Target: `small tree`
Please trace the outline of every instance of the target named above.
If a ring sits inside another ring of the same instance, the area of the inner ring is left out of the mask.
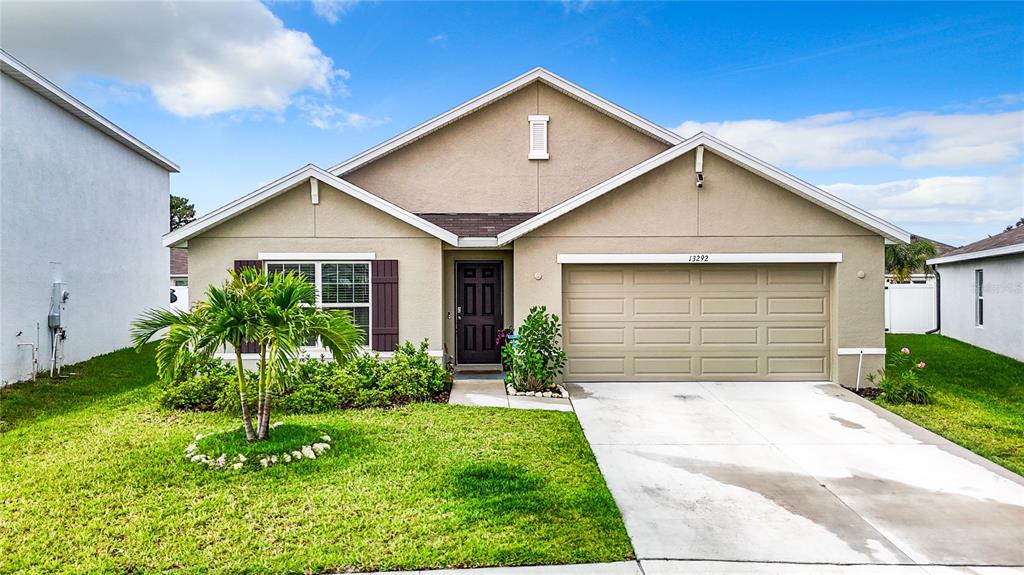
[[[195,219],[195,206],[186,198],[172,194],[170,197],[170,230],[173,230],[191,222]]]
[[[892,277],[894,283],[908,283],[913,272],[924,269],[927,259],[936,255],[937,251],[934,245],[931,241],[921,238],[915,238],[908,244],[901,244],[889,245],[885,247],[885,262],[886,270]]]
[[[558,315],[548,314],[544,306],[533,306],[516,335],[510,337],[510,342],[502,348],[503,362],[510,367],[507,373],[508,383],[518,390],[533,391],[542,391],[550,388],[554,385],[554,381],[562,372],[566,357],[561,347],[561,327]]]
[[[231,272],[231,278],[220,287],[208,286],[206,299],[190,311],[147,310],[132,325],[131,338],[138,349],[161,331],[166,330],[157,347],[156,358],[159,376],[166,380],[173,379],[181,365],[193,354],[210,357],[225,346],[233,348],[243,424],[248,441],[268,438],[272,389],[286,380],[294,370],[294,363],[299,360],[301,346],[317,337],[337,361],[346,361],[357,352],[364,336],[348,312],[328,311],[310,306],[315,300],[315,290],[300,273],[266,275],[262,270],[247,269],[240,272]],[[257,426],[252,423],[248,377],[242,361],[242,347],[247,341],[259,344],[259,358],[257,376]]]

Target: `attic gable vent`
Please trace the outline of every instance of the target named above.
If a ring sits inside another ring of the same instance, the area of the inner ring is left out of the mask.
[[[528,159],[533,160],[544,160],[549,159],[548,148],[548,126],[549,116],[545,115],[531,115],[528,117],[530,129],[530,149]]]

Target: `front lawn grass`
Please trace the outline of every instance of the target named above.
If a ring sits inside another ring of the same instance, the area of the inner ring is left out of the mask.
[[[890,405],[880,401],[882,406],[1014,472],[1024,475],[1024,363],[944,336],[891,334],[886,336],[886,346],[890,353],[908,346],[915,361],[922,360],[928,365],[921,373],[921,380],[934,390],[934,403],[927,405]]]
[[[240,419],[224,414],[174,412],[157,406],[151,345],[143,354],[122,350],[70,368],[79,374],[62,383],[45,380],[15,385],[0,392],[0,573],[299,573],[616,561],[633,556],[621,519],[573,413],[416,404],[392,410],[341,411],[325,414],[274,418],[330,431],[333,448],[319,459],[249,472],[212,471],[184,460],[184,450],[196,434],[237,428]]]

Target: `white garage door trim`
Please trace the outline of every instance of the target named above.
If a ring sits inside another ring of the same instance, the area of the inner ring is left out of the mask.
[[[568,265],[563,267],[563,345],[569,357],[565,375],[567,381],[673,381],[677,380],[726,381],[823,381],[830,377],[833,350],[830,323],[832,294],[829,263],[784,263],[733,265],[693,265],[688,262],[679,264],[615,263],[600,265]]]
[[[558,264],[685,264],[746,263],[839,263],[843,261],[842,253],[677,253],[575,254],[560,254],[555,257]]]

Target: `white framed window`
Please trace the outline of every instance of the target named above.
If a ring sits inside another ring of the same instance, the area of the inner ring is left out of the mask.
[[[363,346],[367,346],[370,340],[371,312],[370,263],[365,261],[266,261],[265,265],[267,273],[281,273],[293,271],[304,275],[316,291],[315,306],[327,309],[347,310],[351,313],[354,323],[364,331]]]
[[[531,115],[528,117],[530,132],[529,136],[530,144],[528,159],[533,160],[544,160],[549,159],[548,146],[548,128],[549,116],[545,115]]]
[[[981,327],[984,325],[984,301],[983,284],[984,276],[982,268],[975,270],[975,306],[976,326]]]

